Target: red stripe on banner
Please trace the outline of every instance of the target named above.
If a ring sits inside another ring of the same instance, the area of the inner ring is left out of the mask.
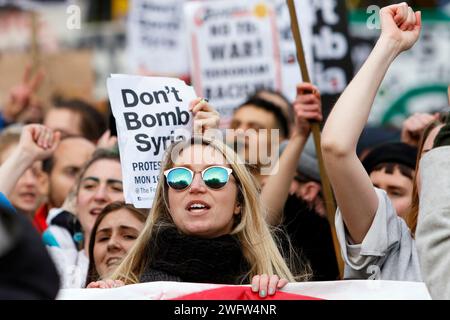
[[[306,296],[279,291],[278,291],[273,295],[265,298],[261,298],[258,293],[252,292],[250,287],[234,286],[225,286],[218,288],[205,290],[198,292],[185,295],[176,298],[171,300],[324,300],[319,298],[308,296]]]

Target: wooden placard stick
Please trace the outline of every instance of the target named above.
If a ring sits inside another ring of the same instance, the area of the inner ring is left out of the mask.
[[[334,219],[336,210],[336,208],[332,191],[325,169],[322,156],[320,139],[321,137],[320,124],[317,121],[311,122],[311,129],[312,133],[319,165],[320,174],[322,185],[328,220],[331,228],[334,248],[338,264],[341,280],[343,277],[343,273],[344,265],[336,232]],[[297,58],[303,82],[310,82],[310,79],[304,54],[302,41],[295,6],[294,0],[287,0],[290,16],[292,33],[295,41],[296,47]]]
[[[40,60],[39,62],[40,51],[39,53],[38,32],[38,27],[39,29],[38,22],[38,13],[34,10],[30,12],[31,20],[31,25],[30,23],[31,31],[31,41],[30,45],[31,49],[32,74],[34,74],[38,71]]]

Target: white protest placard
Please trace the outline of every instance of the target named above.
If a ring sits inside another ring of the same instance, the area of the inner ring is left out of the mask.
[[[219,0],[215,1],[193,1],[185,4],[186,27],[188,32],[191,73],[193,83],[198,95],[208,98],[221,115],[223,126],[231,119],[233,109],[245,100],[249,94],[263,88],[281,89],[282,81],[278,33],[275,13],[270,3],[257,0],[242,1],[238,0]]]
[[[150,208],[155,194],[162,158],[167,147],[174,142],[191,137],[193,116],[188,110],[189,104],[196,96],[192,87],[188,86],[181,80],[174,78],[134,76],[124,75],[113,75],[107,81],[107,87],[113,115],[116,121],[123,179],[125,201],[132,204],[138,208]]]
[[[186,38],[184,30],[183,9],[184,0],[132,0],[129,13],[128,22],[128,35],[127,33],[129,63],[131,72],[146,75],[168,75],[187,76],[189,73],[189,65]]]
[[[292,34],[291,27],[290,15],[286,0],[268,0],[275,8],[279,33],[281,62],[282,70],[282,86],[281,91],[292,103],[296,96],[296,85],[302,81],[300,70],[298,63],[296,51],[296,45]],[[313,55],[313,44],[312,39],[313,35],[312,31],[315,11],[313,9],[310,1],[296,0],[295,3],[296,12],[302,39],[303,49],[310,77],[310,81],[314,84],[313,73],[314,58]]]

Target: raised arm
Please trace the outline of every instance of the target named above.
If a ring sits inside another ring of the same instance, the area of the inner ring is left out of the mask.
[[[324,161],[342,216],[352,240],[356,243],[361,243],[369,229],[371,225],[378,206],[378,199],[369,177],[363,167],[356,154],[356,145],[362,131],[368,119],[369,113],[378,89],[390,65],[400,53],[412,47],[419,37],[421,26],[421,17],[420,12],[415,12],[405,3],[384,7],[380,12],[382,32],[372,52],[360,70],[344,91],[331,112],[322,133],[322,149]]]
[[[23,127],[18,147],[13,152],[0,167],[0,191],[7,197],[16,184],[19,179],[30,166],[32,165],[34,161],[46,159],[53,153],[59,143],[60,137],[59,132],[55,133],[50,129],[42,125],[32,124]]]
[[[23,81],[10,89],[9,94],[8,100],[2,112],[4,120],[8,123],[13,123],[18,122],[23,114],[30,105],[31,98],[38,90],[43,81],[44,77],[44,72],[40,69],[36,74],[32,75],[32,68],[31,64],[26,66],[25,71],[23,77]]]
[[[308,83],[302,83],[297,86],[297,95],[294,103],[295,121],[295,128],[284,150],[279,159],[278,168],[269,176],[264,185],[261,192],[261,201],[268,210],[268,214],[265,221],[272,225],[277,225],[281,223],[284,206],[288,196],[290,185],[295,174],[298,162],[310,132],[310,126],[309,121],[322,121],[321,102],[318,88]]]

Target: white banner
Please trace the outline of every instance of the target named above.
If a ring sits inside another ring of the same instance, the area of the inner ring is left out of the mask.
[[[226,124],[231,118],[233,109],[245,100],[248,95],[259,89],[265,88],[282,89],[282,80],[278,33],[275,12],[270,3],[257,0],[242,1],[238,0],[222,0],[218,1],[193,1],[185,4],[186,23],[190,46],[189,50],[192,80],[198,95],[208,98],[221,114],[222,124]]]
[[[184,30],[183,9],[184,0],[132,0],[128,20],[128,57],[132,74],[137,73],[144,75],[171,75],[181,77],[186,77],[189,73],[189,67],[186,37]]]
[[[138,208],[150,208],[155,194],[161,162],[165,149],[173,142],[190,137],[192,130],[192,115],[188,109],[189,103],[197,97],[192,87],[188,86],[181,80],[173,78],[132,76],[126,75],[114,75],[106,81],[113,114],[116,121],[123,179],[125,201],[132,204]]]
[[[223,299],[238,298],[253,298],[258,299],[257,294],[251,293],[250,286],[226,286],[222,285],[176,282],[151,282],[132,285],[111,289],[66,289],[60,290],[57,299],[86,300],[123,300],[127,299],[138,300],[160,300],[189,298],[194,299],[200,298],[211,299],[219,297]],[[287,298],[291,299],[298,295],[299,299],[352,300],[431,300],[430,296],[424,283],[415,282],[370,280],[347,280],[343,281],[310,282],[298,283],[289,283],[280,292],[279,299]],[[245,291],[245,295],[236,292],[240,288]]]

